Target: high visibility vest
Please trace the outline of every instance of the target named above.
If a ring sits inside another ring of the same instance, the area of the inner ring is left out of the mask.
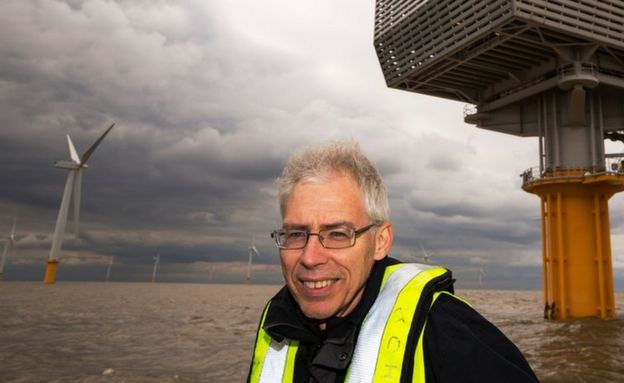
[[[449,272],[444,268],[418,264],[396,264],[386,268],[378,297],[362,322],[354,352],[345,381],[349,383],[382,382],[399,382],[403,367],[405,352],[412,352],[414,356],[412,375],[412,382],[425,382],[425,373],[423,345],[424,324],[418,336],[416,350],[406,350],[408,337],[414,318],[420,318],[421,312],[415,314],[416,310],[428,310],[440,293],[446,293],[439,291],[435,292],[428,307],[422,308],[421,299],[423,290],[429,283]],[[299,344],[296,340],[283,339],[280,343],[273,339],[264,331],[263,327],[270,302],[263,314],[258,332],[249,379],[250,383],[293,383],[295,357]]]

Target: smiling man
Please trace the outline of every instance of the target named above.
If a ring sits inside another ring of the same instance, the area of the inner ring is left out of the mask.
[[[392,246],[393,236],[385,187],[377,170],[353,142],[338,142],[306,149],[291,158],[279,179],[279,197],[283,226],[272,233],[279,252],[286,286],[266,305],[259,327],[248,382],[481,382],[536,382],[537,378],[520,352],[499,330],[464,302],[453,295],[451,272],[443,268],[417,264],[404,264],[387,256]]]

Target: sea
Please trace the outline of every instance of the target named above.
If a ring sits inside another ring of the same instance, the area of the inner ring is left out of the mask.
[[[251,357],[256,328],[264,303],[281,287],[262,285],[62,282],[47,286],[40,282],[0,282],[0,382],[201,382],[218,383],[244,382]],[[617,320],[588,319],[557,322],[543,319],[542,292],[536,291],[458,290],[457,294],[470,301],[475,308],[496,325],[519,347],[542,382],[624,382],[624,294],[616,293]]]

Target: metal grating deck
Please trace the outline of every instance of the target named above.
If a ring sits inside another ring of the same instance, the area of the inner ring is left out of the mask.
[[[554,76],[561,65],[560,50],[573,45],[591,47],[592,57],[598,72],[624,79],[624,0],[575,1],[503,0],[472,1],[460,0],[378,0],[376,4],[375,27],[375,48],[388,86],[395,88],[477,104],[493,100],[529,84]]]

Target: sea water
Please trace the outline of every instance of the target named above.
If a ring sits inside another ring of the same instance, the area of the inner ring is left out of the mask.
[[[59,282],[54,285],[44,285],[40,282],[1,282],[0,287],[0,382],[243,382],[246,377],[258,321],[266,300],[276,293],[280,286],[144,283],[93,283]],[[458,292],[516,343],[543,382],[624,382],[624,294],[617,294],[618,320],[585,319],[561,322],[547,321],[542,318],[542,293],[538,291],[510,291],[472,290]]]

